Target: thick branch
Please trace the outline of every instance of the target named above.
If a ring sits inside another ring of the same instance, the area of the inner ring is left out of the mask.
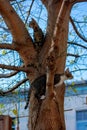
[[[27,67],[22,67],[12,66],[8,65],[0,64],[0,68],[5,69],[12,70],[21,71],[25,71],[23,72],[29,71],[29,68]]]
[[[43,4],[47,7],[48,3],[49,0],[41,0]]]
[[[1,44],[0,42],[0,49],[8,49],[15,50],[15,48],[14,44],[7,44],[5,43]]]
[[[8,74],[0,74],[0,78],[8,78],[13,76],[17,74],[19,72],[16,71],[14,72],[12,72]]]
[[[76,2],[87,2],[87,0],[76,0]]]
[[[56,55],[55,46],[51,46],[51,47],[48,54],[47,61],[47,73],[46,86],[46,91],[47,97],[52,99],[54,96],[54,78],[56,67],[56,62],[57,56]]]
[[[26,79],[24,79],[17,84],[12,88],[7,91],[1,92],[0,93],[3,97],[4,95],[9,93],[13,91],[19,87],[19,86],[29,80],[28,79],[27,77]]]
[[[44,66],[45,62],[45,59],[47,55],[46,55],[49,50],[50,44],[51,46],[52,40],[56,45],[57,47],[58,45],[59,51],[59,55],[63,54],[63,56],[58,58],[57,61],[57,67],[58,65],[57,72],[59,73],[63,73],[65,65],[66,55],[67,43],[66,45],[68,34],[68,25],[70,12],[72,5],[70,4],[69,6],[69,2],[62,0],[58,1],[58,4],[56,4],[52,1],[47,2],[49,3],[48,18],[48,27],[47,29],[48,33],[47,37],[48,37],[46,42],[45,43],[45,44],[41,52],[41,64],[42,62]],[[61,65],[62,62],[62,67]]]
[[[87,2],[87,0],[72,0],[70,1],[74,4],[80,2]]]
[[[81,35],[79,31],[77,29],[76,25],[75,25],[73,20],[71,16],[70,17],[70,21],[76,33],[83,41],[87,42],[87,39]]]
[[[13,38],[13,42],[15,47],[15,50],[18,51],[25,65],[27,66],[28,64],[33,62],[33,60],[35,60],[36,53],[34,48],[32,42],[31,38],[23,22],[17,14],[13,7],[11,5],[9,1],[7,0],[0,0],[0,12],[3,18],[12,34]],[[10,49],[10,45],[8,48]],[[21,43],[21,47],[20,45]]]
[[[24,42],[28,39],[29,41],[29,35],[27,29],[26,29],[24,24],[15,11],[12,6],[11,6],[9,1],[7,0],[0,0],[0,12],[3,18],[11,32],[13,36],[14,41],[17,41],[19,43],[26,43]]]

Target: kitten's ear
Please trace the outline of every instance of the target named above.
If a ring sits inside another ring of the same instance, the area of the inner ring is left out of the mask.
[[[72,73],[68,70],[70,69],[68,67],[65,71],[65,75],[66,75],[68,79],[72,79],[73,77]]]
[[[34,18],[32,18],[32,22],[36,22]]]
[[[65,71],[67,73],[69,73],[70,72],[68,67]]]
[[[34,21],[34,18],[32,18],[31,21]]]

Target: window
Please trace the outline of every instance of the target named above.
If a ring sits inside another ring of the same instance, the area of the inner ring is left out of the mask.
[[[77,126],[76,130],[87,130],[87,110],[80,110],[82,111],[77,111],[76,114],[76,126]]]
[[[76,119],[77,121],[82,120],[87,120],[87,110],[83,110],[85,111],[77,111],[76,114]]]

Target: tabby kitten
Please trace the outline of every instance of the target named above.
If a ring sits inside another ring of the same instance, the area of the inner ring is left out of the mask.
[[[33,38],[34,46],[37,51],[39,51],[39,49],[43,46],[44,40],[45,39],[44,36],[42,29],[40,28],[38,24],[35,20],[35,18],[34,20],[33,17],[31,22],[30,20],[29,27],[33,29]]]

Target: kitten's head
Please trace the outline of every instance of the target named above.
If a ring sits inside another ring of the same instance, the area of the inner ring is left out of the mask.
[[[35,19],[32,18],[32,19],[29,24],[29,27],[34,29],[37,28],[37,24],[35,20]]]
[[[69,70],[69,68],[67,68],[64,73],[67,78],[68,79],[72,79],[73,77],[73,76]]]

